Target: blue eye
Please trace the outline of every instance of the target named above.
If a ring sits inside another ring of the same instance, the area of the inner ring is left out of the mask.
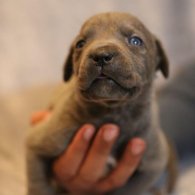
[[[85,44],[86,43],[85,40],[79,40],[76,44],[76,48],[78,48],[78,49],[83,47]]]
[[[143,43],[142,39],[136,36],[135,36],[128,38],[128,43],[135,46],[141,46]]]

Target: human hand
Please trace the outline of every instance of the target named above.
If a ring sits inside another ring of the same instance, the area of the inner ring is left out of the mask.
[[[116,125],[110,124],[103,125],[99,130],[91,146],[91,140],[95,132],[95,127],[89,124],[86,124],[80,128],[78,132],[69,146],[59,158],[54,162],[53,167],[53,171],[56,179],[58,183],[68,191],[74,194],[103,194],[107,192],[123,186],[127,181],[133,174],[137,167],[141,159],[143,153],[145,149],[145,142],[139,138],[135,138],[129,141],[122,157],[115,168],[109,175],[104,178],[102,178],[106,163],[112,147],[119,133],[119,129]],[[46,111],[41,118],[44,119],[44,114],[47,119],[49,115]]]
[[[46,120],[50,117],[51,113],[51,111],[45,110],[41,110],[43,111],[39,111],[32,114],[31,117],[30,121],[31,125],[34,125],[42,121]]]

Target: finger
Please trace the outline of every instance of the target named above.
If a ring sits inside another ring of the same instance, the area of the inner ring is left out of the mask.
[[[115,125],[111,124],[107,124],[102,127],[98,133],[95,139],[91,148],[88,153],[87,157],[84,162],[79,172],[78,179],[77,177],[78,182],[83,183],[94,183],[101,178],[105,169],[106,162],[111,150],[113,144],[117,137],[119,133],[119,128]]]
[[[135,138],[129,142],[122,157],[117,166],[109,176],[103,180],[98,184],[97,185],[97,189],[102,192],[106,192],[114,189],[115,188],[122,187],[128,180],[133,174],[140,162],[141,158],[146,146],[145,147],[145,143],[142,139],[138,138]]]
[[[95,127],[89,124],[87,124],[82,127],[81,128],[65,152],[54,162],[53,169],[55,175],[57,180],[63,185],[65,182],[73,178],[77,172],[85,156],[89,146],[90,142],[90,140],[93,136],[95,132]]]
[[[51,114],[51,112],[49,111],[38,111],[40,112],[36,112],[32,114],[30,123],[32,124],[30,125],[34,125],[44,120],[48,119]]]

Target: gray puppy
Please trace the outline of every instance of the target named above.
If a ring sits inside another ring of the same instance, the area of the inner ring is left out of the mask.
[[[66,148],[77,131],[83,124],[88,123],[95,125],[97,129],[102,125],[106,123],[113,123],[118,125],[121,129],[119,137],[114,146],[111,154],[112,158],[118,160],[122,151],[129,140],[136,136],[144,139],[147,145],[147,149],[137,170],[133,176],[125,186],[109,194],[125,194],[140,195],[147,191],[151,188],[170,162],[170,148],[168,143],[159,126],[155,103],[153,96],[153,81],[157,70],[161,71],[165,77],[168,77],[168,62],[164,52],[160,43],[146,28],[138,19],[128,14],[122,13],[103,13],[95,16],[89,19],[82,27],[80,33],[73,43],[64,68],[64,79],[66,82],[64,86],[63,93],[54,106],[52,117],[47,121],[41,123],[32,128],[28,141],[27,156],[28,184],[28,195],[55,195],[59,194],[51,181],[51,163],[53,159],[61,154]],[[169,174],[174,180],[174,165],[172,170],[169,169]],[[171,161],[172,165],[175,163]]]

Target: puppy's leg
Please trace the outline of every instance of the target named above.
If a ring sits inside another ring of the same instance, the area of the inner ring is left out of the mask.
[[[46,169],[48,168],[48,164],[46,160],[44,159],[50,159],[53,157],[57,156],[64,151],[70,141],[70,140],[74,133],[74,131],[67,131],[64,129],[60,128],[60,126],[56,126],[55,128],[51,125],[46,123],[42,123],[39,125],[35,126],[32,130],[32,132],[28,139],[27,147],[27,162],[28,184],[28,195],[57,195],[49,180],[48,173]]]
[[[27,159],[27,170],[28,184],[27,195],[55,195],[54,189],[52,189],[52,188],[47,177],[45,164],[42,158],[37,155],[32,151],[28,150]]]
[[[169,155],[167,167],[167,178],[166,182],[167,180],[166,190],[168,193],[172,193],[174,190],[177,182],[179,170],[178,169],[178,163],[177,154],[175,149],[173,145],[169,139],[167,138],[169,146]]]

